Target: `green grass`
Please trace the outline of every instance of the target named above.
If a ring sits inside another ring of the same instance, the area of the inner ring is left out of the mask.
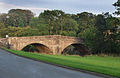
[[[34,59],[43,61],[52,63],[56,64],[60,64],[61,65],[75,68],[80,69],[91,71],[104,74],[117,77],[120,77],[120,57],[113,57],[107,56],[103,57],[95,56],[88,56],[84,57],[76,56],[72,56],[56,55],[49,55],[43,54],[31,53],[20,51],[18,51],[7,49],[8,51],[16,54],[19,55],[27,57]]]

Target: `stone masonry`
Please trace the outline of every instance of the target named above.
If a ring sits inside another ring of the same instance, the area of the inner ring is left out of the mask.
[[[28,45],[36,43],[42,44],[49,48],[53,53],[54,54],[61,54],[62,51],[68,46],[74,44],[83,44],[83,40],[77,37],[62,36],[60,35],[49,35],[47,36],[38,36],[24,37],[10,37],[8,38],[8,42],[10,46],[10,49],[17,50],[21,50]]]

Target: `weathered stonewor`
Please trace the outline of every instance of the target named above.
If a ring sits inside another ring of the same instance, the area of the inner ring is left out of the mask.
[[[8,40],[7,42],[8,39],[6,38],[0,38],[0,48],[3,47],[7,47],[8,43],[7,45]]]
[[[60,35],[50,35],[46,36],[38,36],[24,37],[10,37],[8,38],[8,42],[10,46],[10,49],[17,50],[21,50],[28,45],[37,43],[40,44],[41,44],[49,48],[53,53],[54,54],[61,54],[62,51],[68,46],[74,44],[83,44],[83,40],[77,37],[62,36]]]

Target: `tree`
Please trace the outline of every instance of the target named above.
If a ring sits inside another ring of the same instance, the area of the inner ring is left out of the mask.
[[[39,20],[44,20],[45,23],[44,24],[48,25],[48,28],[49,34],[54,35],[52,34],[63,35],[70,35],[69,32],[73,34],[74,33],[75,34],[74,37],[76,34],[76,32],[78,28],[78,26],[77,22],[73,19],[67,14],[66,14],[60,10],[55,10],[49,11],[51,10],[47,10],[45,11],[39,15]],[[64,34],[67,33],[69,34]]]
[[[16,37],[29,36],[39,36],[40,34],[39,30],[34,28],[26,27],[13,27],[9,26],[7,29],[8,33],[7,34],[11,37]]]
[[[112,5],[115,6],[117,11],[115,11],[115,14],[120,15],[120,0],[117,1],[117,2]]]
[[[65,14],[63,11],[59,10],[55,10],[49,11],[51,10],[46,10],[38,16],[40,17],[38,18],[43,18],[46,22],[47,25],[48,23],[49,33],[49,34],[58,34],[58,32],[59,28],[60,28],[61,32],[63,27],[62,26],[62,22],[63,18],[62,18]],[[61,23],[61,24],[60,25],[60,23]],[[59,27],[59,26],[60,26],[61,27]],[[53,32],[54,32],[55,33],[53,33]]]
[[[78,31],[78,25],[76,21],[74,19],[70,18],[66,18],[65,20],[64,18],[64,23],[62,23],[62,28],[63,26],[62,31],[58,31],[62,34],[60,35],[73,36],[77,36],[76,31]],[[66,33],[65,34],[65,32],[66,32]]]
[[[78,35],[79,33],[84,31],[85,29],[90,27],[93,26],[94,26],[95,22],[95,18],[96,16],[91,13],[85,12],[81,12],[83,13],[79,13],[76,15],[73,14],[71,17],[75,20],[76,20],[79,25],[79,27],[77,28],[79,28],[77,32]]]
[[[96,53],[103,53],[105,49],[104,40],[104,33],[106,30],[106,20],[104,16],[104,15],[99,14],[98,16],[97,14],[95,25],[96,29],[97,27],[98,32],[95,34],[97,34],[96,41],[96,47],[95,45],[96,49]]]
[[[1,14],[0,15],[0,22],[4,24],[6,28],[7,27],[9,26],[9,15],[5,13]]]
[[[7,34],[7,29],[6,29],[4,24],[0,22],[0,38],[2,38],[6,36]]]
[[[36,18],[33,18],[30,22],[30,27],[34,29],[38,29],[42,36],[43,35],[48,35],[49,33],[49,28],[47,23],[46,25],[46,21],[42,18],[34,17]]]
[[[78,34],[80,38],[83,38],[84,39],[84,43],[89,49],[89,51],[90,49],[92,53],[96,53],[97,47],[96,49],[97,44],[96,46],[97,41],[96,43],[97,33],[98,31],[96,27],[94,26],[90,26],[92,27],[87,28],[82,32]]]
[[[111,53],[118,54],[120,49],[120,45],[119,47],[120,43],[119,45],[120,36],[118,35],[120,35],[119,28],[118,28],[120,24],[120,22],[119,24],[120,20],[115,17],[113,17],[109,15],[106,19],[106,25],[107,27],[105,32],[104,33],[104,41],[106,46],[104,47],[106,47],[105,51],[108,52],[109,52],[109,55]]]
[[[9,26],[17,26],[15,27],[21,26],[25,26],[29,25],[30,20],[34,17],[34,14],[29,10],[15,9],[11,9],[11,11],[10,9],[8,13],[9,17],[9,22],[10,22]]]

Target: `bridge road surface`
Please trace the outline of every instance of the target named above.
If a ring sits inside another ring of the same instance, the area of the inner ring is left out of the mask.
[[[66,69],[59,67],[47,64],[40,62],[39,62],[32,60],[17,56],[7,52],[1,49],[0,50],[0,78],[102,78],[97,76],[96,76],[80,72],[67,69]]]

